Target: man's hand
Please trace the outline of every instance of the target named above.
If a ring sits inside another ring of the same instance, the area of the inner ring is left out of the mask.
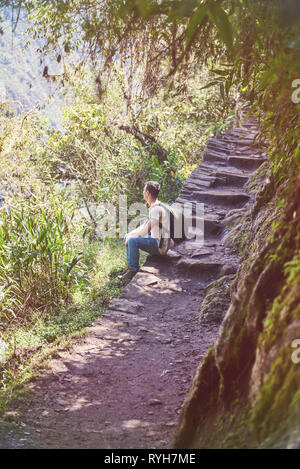
[[[128,241],[130,237],[130,234],[127,234],[126,237],[125,242],[125,246],[128,247]]]
[[[126,233],[125,243],[124,243],[127,248],[128,246],[128,241],[130,237],[142,237],[149,233],[151,230],[151,220],[147,220],[138,228],[134,230],[127,234]]]

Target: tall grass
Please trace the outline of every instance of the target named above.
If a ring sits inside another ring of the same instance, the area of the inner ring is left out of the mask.
[[[69,301],[70,294],[76,290],[84,279],[85,271],[81,262],[82,253],[73,245],[70,233],[70,228],[73,212],[72,204],[58,199],[52,198],[51,202],[43,203],[35,199],[18,202],[11,208],[2,209],[0,217],[0,328],[14,324],[21,324],[29,319],[31,310],[42,313],[47,310],[57,309],[60,305]]]

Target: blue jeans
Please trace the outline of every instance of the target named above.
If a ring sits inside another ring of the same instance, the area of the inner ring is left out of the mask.
[[[133,237],[129,238],[128,245],[126,248],[126,252],[128,265],[130,270],[137,272],[139,269],[139,249],[140,249],[153,255],[160,255],[158,248],[158,243],[156,239],[151,237],[150,235],[147,235],[143,237]],[[125,242],[126,235],[124,239]]]

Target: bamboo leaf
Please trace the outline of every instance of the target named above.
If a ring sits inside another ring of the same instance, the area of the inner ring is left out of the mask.
[[[220,93],[223,100],[225,100],[225,96],[224,83],[220,83]]]
[[[80,260],[82,257],[82,253],[79,253],[78,255],[74,257],[70,263],[69,263],[66,271],[67,275],[69,275],[71,271]]]
[[[215,85],[217,85],[221,83],[221,81],[219,80],[215,80],[210,82],[209,83],[199,89],[206,89]]]
[[[219,75],[224,76],[228,76],[231,72],[231,70],[224,70],[216,69],[212,69],[211,71]]]
[[[185,44],[186,48],[188,47],[197,29],[197,28],[207,14],[208,10],[206,4],[202,5],[200,5],[200,6],[191,18],[187,27],[186,32],[186,37]]]
[[[209,16],[215,24],[222,40],[227,46],[230,49],[232,49],[233,43],[233,39],[232,28],[227,15],[225,11],[215,2],[211,2],[209,5],[209,9],[208,12]]]

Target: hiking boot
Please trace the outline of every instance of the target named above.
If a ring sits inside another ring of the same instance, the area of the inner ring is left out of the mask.
[[[159,250],[160,255],[166,255],[168,250],[169,250],[171,242],[171,239],[169,238],[163,238],[161,241],[160,245]]]
[[[118,275],[118,279],[122,279],[120,280],[127,279],[131,279],[136,275],[137,271],[133,271],[127,267],[123,272],[122,274]]]

